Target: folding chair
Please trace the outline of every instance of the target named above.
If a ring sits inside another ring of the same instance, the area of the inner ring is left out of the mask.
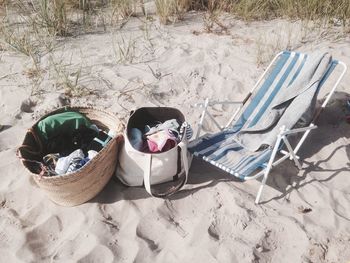
[[[300,159],[297,154],[311,130],[318,128],[314,123],[331,98],[344,75],[347,69],[346,64],[340,61],[332,60],[318,87],[319,90],[338,65],[343,68],[341,72],[330,92],[321,106],[315,113],[310,124],[306,127],[298,128],[286,129],[286,127],[280,127],[280,131],[273,146],[252,155],[244,156],[244,152],[236,164],[226,160],[224,156],[212,158],[213,149],[218,149],[221,142],[236,133],[240,131],[249,118],[254,117],[254,110],[267,92],[272,95],[279,90],[282,85],[290,85],[302,70],[308,55],[300,53],[287,51],[284,51],[277,54],[247,96],[242,102],[225,101],[221,102],[217,101],[211,101],[207,98],[204,102],[196,104],[197,107],[203,108],[198,126],[196,137],[189,145],[189,151],[195,156],[201,158],[205,161],[243,180],[249,180],[263,177],[261,184],[256,197],[255,203],[258,204],[271,169],[287,159],[293,160],[296,166],[301,169]],[[239,105],[226,125],[223,128],[208,111],[209,107],[219,104]],[[210,135],[206,141],[206,135],[199,137],[201,132],[205,116],[208,116],[213,123],[220,131],[214,135]],[[290,143],[288,137],[302,132],[300,139],[294,149]],[[236,146],[237,152],[244,151],[238,146]],[[276,159],[278,153],[282,153],[282,157]],[[236,154],[234,149],[232,154]]]

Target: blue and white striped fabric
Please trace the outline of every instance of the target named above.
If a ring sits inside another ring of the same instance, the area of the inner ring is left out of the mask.
[[[269,106],[273,99],[282,87],[288,87],[295,80],[302,69],[308,55],[294,52],[284,51],[277,60],[258,90],[253,96],[252,100],[244,107],[240,116],[233,126],[218,133],[205,135],[191,142],[188,148],[190,152],[217,167],[241,179],[250,175],[259,168],[264,168],[272,153],[272,148],[267,148],[261,151],[253,152],[249,151],[233,140],[234,134],[238,132],[243,128],[247,128],[256,124]],[[321,86],[336,66],[337,61],[333,61],[320,85]]]

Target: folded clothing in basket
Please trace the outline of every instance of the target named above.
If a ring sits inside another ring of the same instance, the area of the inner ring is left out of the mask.
[[[91,122],[86,117],[81,114],[77,112],[71,111],[60,113],[49,116],[38,122],[36,129],[39,135],[44,143],[60,134],[68,134],[73,136],[73,132],[77,130],[82,127],[91,127]]]
[[[43,157],[43,162],[46,168],[46,176],[52,176],[65,174],[75,172],[81,168],[99,153],[93,150],[89,150],[86,156],[81,149],[77,149],[67,156],[62,156],[58,153],[53,154],[49,154]]]
[[[51,115],[39,121],[35,127],[36,133],[43,146],[43,155],[45,155],[42,159],[44,166],[43,170],[47,176],[51,176],[64,174],[74,172],[82,167],[98,153],[101,149],[105,147],[108,143],[115,135],[111,130],[108,134],[94,124],[86,117],[81,113],[73,111],[66,111],[61,113]]]
[[[64,156],[69,155],[73,151],[80,148],[84,149],[87,148],[90,143],[97,134],[98,133],[95,129],[91,128],[93,126],[90,120],[80,113],[73,111],[67,111],[60,113],[51,115],[39,121],[35,127],[35,131],[42,144],[44,154],[53,153],[59,153]]]

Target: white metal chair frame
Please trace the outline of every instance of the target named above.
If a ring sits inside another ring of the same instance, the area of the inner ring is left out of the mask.
[[[291,130],[287,129],[283,126],[280,128],[280,132],[277,136],[276,142],[273,148],[271,156],[265,168],[254,175],[246,176],[243,180],[249,180],[258,178],[263,176],[262,181],[255,200],[255,204],[259,204],[260,199],[269,174],[272,168],[287,159],[293,160],[298,169],[302,169],[302,167],[299,160],[300,158],[297,154],[302,145],[312,129],[316,129],[318,127],[313,123],[324,108],[325,108],[347,70],[347,66],[344,62],[338,61],[338,64],[343,67],[343,69],[339,77],[317,113],[315,115],[314,119],[308,127],[292,129]],[[229,127],[233,122],[238,114],[243,108],[243,107],[269,71],[271,67],[277,59],[284,52],[279,52],[274,58],[247,96],[242,102],[230,101],[210,101],[207,97],[203,103],[198,103],[193,106],[203,108],[195,139],[199,137],[203,126],[203,122],[206,115],[210,118],[219,130],[223,130]],[[218,104],[228,104],[239,105],[235,112],[226,125],[222,127],[208,111],[209,106],[217,105]],[[290,134],[304,133],[295,148],[293,149],[287,138]],[[280,145],[283,140],[287,148],[287,151],[283,150],[279,150]],[[275,159],[278,152],[284,155],[276,161]]]

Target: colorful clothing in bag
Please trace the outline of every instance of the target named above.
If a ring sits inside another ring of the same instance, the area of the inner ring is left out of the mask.
[[[176,146],[178,142],[178,138],[177,134],[174,134],[172,130],[166,129],[165,129],[152,134],[147,136],[147,141],[148,147],[150,152],[154,153],[167,151],[171,149]]]
[[[150,135],[157,132],[164,130],[171,130],[174,132],[178,133],[178,130],[180,126],[177,120],[175,119],[171,119],[164,122],[165,123],[160,123],[153,127],[146,125],[145,129],[145,133],[146,135]]]

